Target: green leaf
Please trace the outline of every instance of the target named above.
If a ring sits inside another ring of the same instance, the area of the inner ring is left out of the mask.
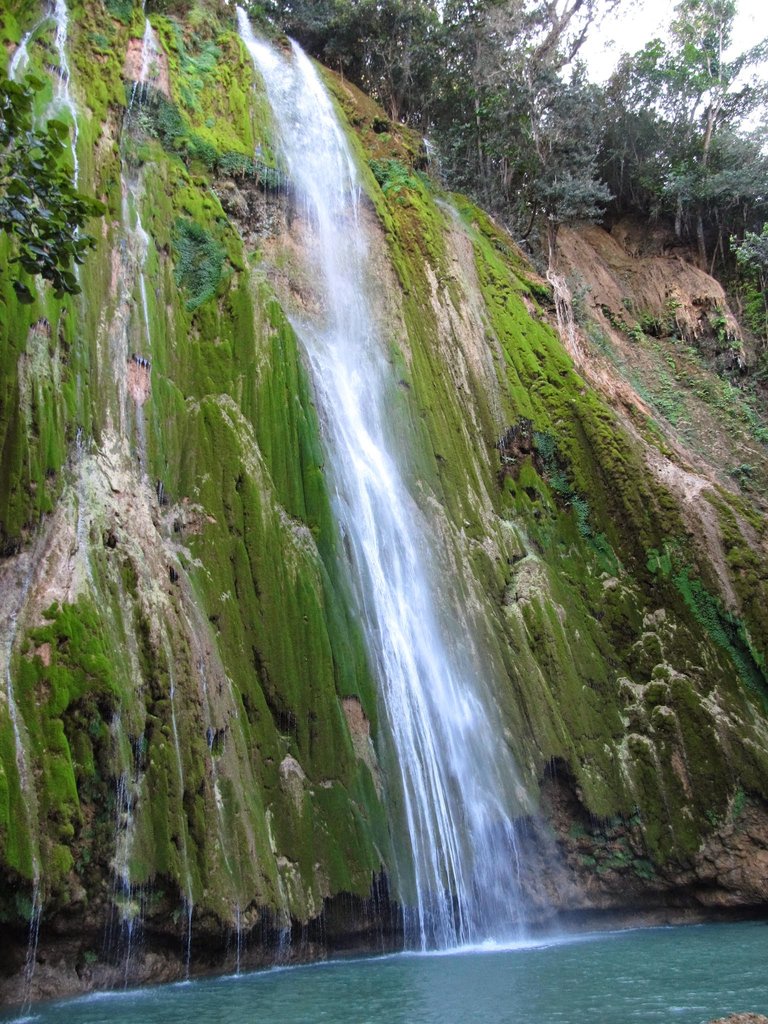
[[[13,287],[17,298],[20,303],[27,305],[34,303],[34,296],[28,287],[19,281],[13,281]]]

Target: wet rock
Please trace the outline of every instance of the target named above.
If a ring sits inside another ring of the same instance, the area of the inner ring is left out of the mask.
[[[168,60],[167,56],[162,49],[158,49],[152,56],[152,62],[147,83],[153,88],[163,93],[168,99],[172,99],[170,86]],[[136,38],[129,41],[124,66],[124,77],[127,81],[139,83],[144,60],[142,39]]]
[[[748,1012],[746,1013],[740,1013],[732,1014],[728,1016],[711,1021],[710,1024],[768,1024],[768,1017],[757,1013]]]

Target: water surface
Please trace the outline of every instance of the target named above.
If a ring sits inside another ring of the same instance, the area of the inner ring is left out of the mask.
[[[335,962],[98,996],[35,1007],[29,1019],[45,1024],[292,1024],[544,1024],[699,1024],[735,1011],[768,1011],[768,927],[764,922],[631,931],[585,936],[574,940],[508,950],[398,955],[373,959]]]

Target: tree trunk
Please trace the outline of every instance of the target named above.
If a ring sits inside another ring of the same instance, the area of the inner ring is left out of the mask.
[[[707,255],[704,230],[703,218],[700,211],[698,211],[696,221],[696,232],[698,251],[698,264],[700,269],[707,271]]]

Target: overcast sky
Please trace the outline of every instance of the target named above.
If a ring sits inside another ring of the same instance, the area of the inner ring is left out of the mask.
[[[600,32],[584,46],[581,54],[587,63],[591,78],[595,81],[603,81],[608,78],[623,52],[637,52],[651,39],[659,35],[663,36],[672,16],[676,0],[642,0],[638,3],[627,0],[623,0],[621,11],[606,19]],[[739,11],[733,36],[734,52],[741,52],[768,36],[768,2],[764,0],[738,0]]]

